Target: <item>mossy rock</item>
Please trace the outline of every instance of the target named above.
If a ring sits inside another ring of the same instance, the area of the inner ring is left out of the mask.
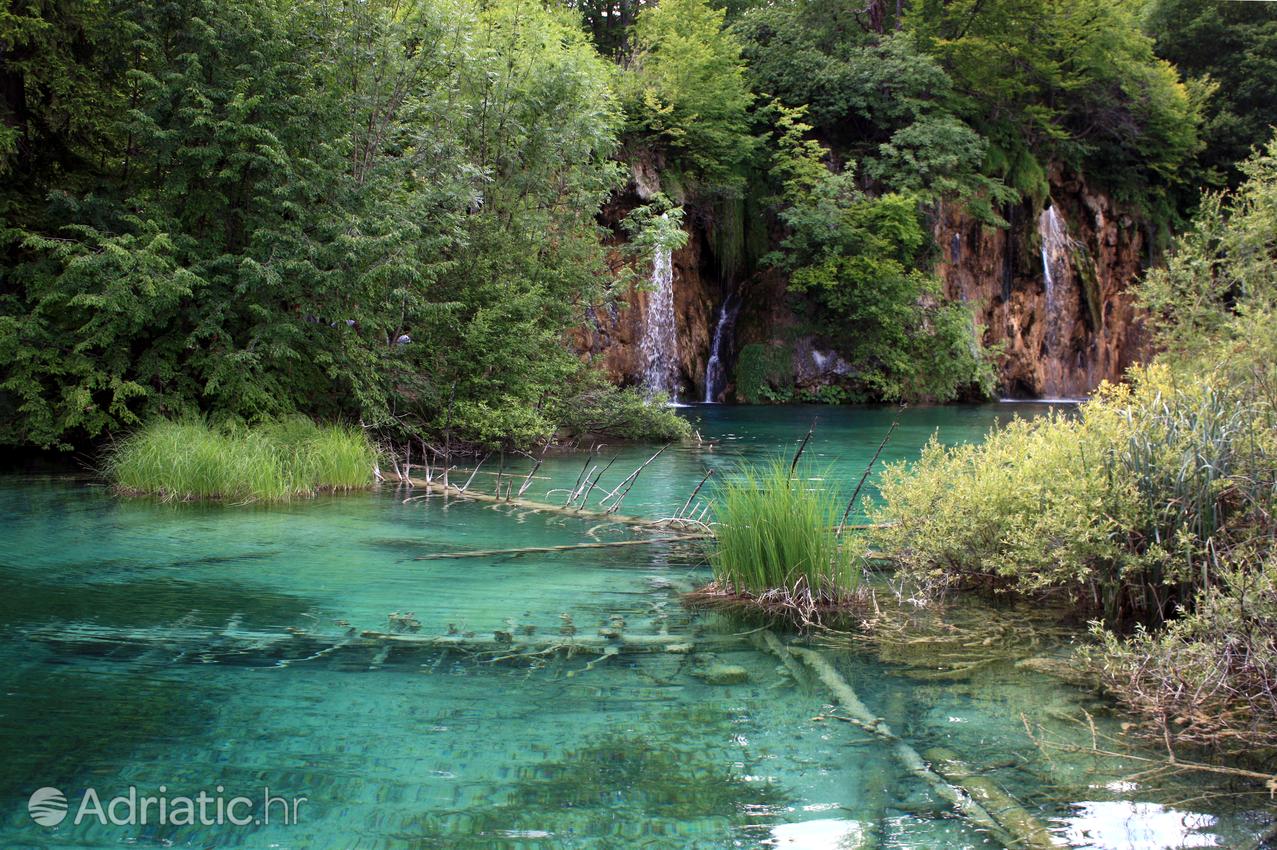
[[[715,685],[731,685],[748,683],[749,679],[748,671],[743,666],[717,663],[696,672],[696,676],[708,684]]]

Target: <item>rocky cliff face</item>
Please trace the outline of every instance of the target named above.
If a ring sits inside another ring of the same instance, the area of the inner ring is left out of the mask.
[[[1138,222],[1115,206],[1106,195],[1091,190],[1081,179],[1056,172],[1052,174],[1050,205],[1039,213],[1026,205],[1011,209],[1009,230],[984,227],[958,208],[944,206],[935,217],[933,232],[942,257],[937,270],[951,297],[976,304],[986,346],[1002,345],[999,366],[1002,392],[1015,397],[1085,396],[1103,380],[1117,380],[1142,353],[1142,323],[1134,304],[1132,285],[1144,269],[1145,236]]]
[[[986,227],[956,206],[942,205],[933,216],[932,231],[941,255],[936,269],[950,297],[974,304],[986,346],[999,346],[1000,393],[1014,397],[1078,397],[1090,392],[1103,380],[1116,380],[1143,354],[1142,321],[1134,305],[1132,286],[1145,267],[1146,239],[1140,223],[1078,177],[1052,172],[1050,205],[1041,211],[1026,203],[1006,211],[1010,229]],[[786,300],[783,276],[765,271],[737,284],[720,280],[703,225],[689,209],[687,246],[673,253],[673,293],[676,318],[679,398],[701,400],[718,307],[729,288],[737,288],[741,306],[728,354],[726,377],[731,385],[731,354],[747,343],[770,342],[792,352],[795,388],[803,391],[836,381],[850,369],[833,352],[817,349],[812,340],[794,336],[795,319]],[[650,293],[637,285],[624,294],[625,307],[598,308],[574,335],[574,347],[585,357],[597,357],[610,379],[621,385],[642,384],[645,364],[641,346]],[[614,226],[616,247],[611,256],[612,271],[618,276],[628,261],[620,250],[624,238],[618,223],[643,199],[645,183],[660,185],[655,177],[638,170],[630,190],[604,210],[604,222]],[[651,278],[652,259],[637,260],[633,270],[642,281]]]

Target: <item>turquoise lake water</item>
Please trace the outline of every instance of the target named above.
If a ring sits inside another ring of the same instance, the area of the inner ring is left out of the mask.
[[[749,626],[682,607],[679,595],[708,578],[702,557],[684,544],[418,561],[429,553],[626,539],[631,530],[588,520],[444,498],[415,499],[403,488],[275,506],[168,505],[119,498],[87,477],[0,477],[0,754],[0,847],[383,848],[984,848],[998,845],[953,814],[864,731],[828,720],[829,692],[792,679],[744,633]],[[1221,797],[1198,777],[1149,787],[1130,777],[1139,766],[1039,749],[1026,733],[1025,720],[1060,740],[1091,744],[1077,720],[1088,711],[1105,734],[1120,722],[1095,695],[1003,661],[966,678],[938,680],[865,647],[821,648],[868,705],[920,752],[940,746],[959,754],[1049,826],[1062,847],[1134,849],[1241,846],[1260,830],[1261,797]],[[849,492],[897,412],[889,409],[702,407],[684,409],[712,448],[672,447],[647,469],[622,507],[625,514],[659,517],[674,513],[709,466],[726,476],[741,459],[791,453],[814,417],[820,417],[808,456],[830,484]],[[517,658],[359,639],[361,630],[390,631],[392,612],[421,624],[410,636],[555,642],[554,635],[620,627],[628,634],[669,636],[701,647],[692,653],[542,655]],[[252,818],[246,825],[158,824],[72,822],[90,789],[104,805],[134,787],[136,795],[248,797]],[[1044,405],[1004,405],[907,409],[884,459],[909,459],[934,431],[946,442],[972,441],[1012,415],[1038,415]],[[551,501],[580,474],[581,455],[549,458],[526,496]],[[27,812],[33,791],[59,788],[71,809],[58,826],[40,826]],[[602,481],[614,485],[654,450],[630,445]],[[717,664],[744,668],[746,682],[711,685],[705,672]],[[264,789],[284,801],[260,824]],[[280,812],[299,796],[296,822],[281,823]],[[480,475],[473,487],[492,488],[495,478]],[[989,620],[1020,615],[990,608]]]

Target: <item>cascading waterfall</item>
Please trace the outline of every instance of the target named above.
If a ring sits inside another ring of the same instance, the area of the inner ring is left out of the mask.
[[[644,386],[650,393],[665,392],[672,398],[676,397],[678,389],[678,354],[675,311],[674,306],[672,252],[668,246],[659,245],[655,247],[651,280],[653,288],[647,303],[644,333],[640,346],[644,361]]]
[[[1041,248],[1045,293],[1046,345],[1049,353],[1053,353],[1058,342],[1061,320],[1058,290],[1062,281],[1068,274],[1065,264],[1069,263],[1070,240],[1065,226],[1052,204],[1048,205],[1039,216],[1038,229],[1041,240]]]
[[[1074,264],[1075,243],[1069,235],[1066,223],[1053,206],[1045,207],[1038,220],[1044,281],[1044,329],[1042,345],[1041,383],[1040,392],[1044,397],[1057,397],[1081,383],[1090,385],[1090,377],[1077,371],[1085,368],[1080,353],[1072,348],[1072,329],[1080,307],[1077,273]]]
[[[740,303],[735,293],[731,293],[724,300],[720,306],[706,369],[704,402],[715,403],[719,394],[722,390],[725,377],[723,359],[725,340],[733,330]]]

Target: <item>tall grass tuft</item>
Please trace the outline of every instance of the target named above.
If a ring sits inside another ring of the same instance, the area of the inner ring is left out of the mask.
[[[762,467],[747,466],[718,489],[714,545],[710,557],[717,586],[734,594],[758,596],[774,592],[817,599],[838,599],[855,590],[860,576],[849,550],[840,547],[833,531],[842,510],[836,495],[828,490],[813,489],[801,474],[791,477],[788,461],[777,459]]]
[[[364,434],[356,429],[333,425],[321,426],[301,417],[251,426],[237,425],[215,427],[200,419],[153,421],[114,447],[107,457],[106,472],[119,490],[130,494],[159,496],[163,500],[277,501],[310,496],[322,490],[351,490],[369,486],[376,452]]]

